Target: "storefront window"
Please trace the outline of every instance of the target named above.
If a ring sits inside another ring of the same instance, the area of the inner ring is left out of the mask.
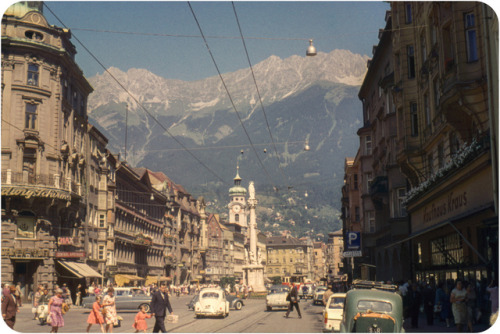
[[[453,234],[441,238],[435,239],[431,241],[431,260],[433,266],[454,265],[463,263],[463,246],[459,234]]]

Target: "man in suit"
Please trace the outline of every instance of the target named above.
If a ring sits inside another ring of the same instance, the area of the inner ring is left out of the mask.
[[[14,292],[16,291],[16,287],[14,286],[5,285],[3,293],[2,307],[2,316],[7,325],[12,329],[13,329],[16,319],[16,315],[19,311],[18,306]]]
[[[159,289],[154,293],[151,301],[151,305],[152,315],[155,316],[155,324],[153,329],[153,333],[157,333],[161,330],[164,333],[166,333],[165,325],[164,323],[166,315],[166,310],[167,308],[171,315],[173,312],[170,304],[166,284],[162,283]]]
[[[295,307],[298,313],[299,319],[301,318],[301,314],[298,302],[299,302],[298,296],[298,292],[296,283],[293,283],[293,286],[288,295],[287,300],[289,300],[289,306],[285,316],[283,317],[288,318],[289,313],[293,310],[294,306]]]

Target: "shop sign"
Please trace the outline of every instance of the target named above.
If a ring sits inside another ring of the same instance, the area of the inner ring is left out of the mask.
[[[79,237],[58,237],[58,244],[61,245],[78,245],[80,244],[80,240]]]
[[[422,229],[444,221],[466,212],[475,208],[481,207],[485,204],[493,201],[493,192],[491,179],[491,175],[487,172],[489,169],[475,174],[454,188],[444,193],[437,197],[431,202],[427,203],[417,210],[411,213],[412,219],[412,230],[416,232]]]
[[[71,195],[65,191],[61,191],[53,189],[42,188],[22,187],[14,186],[6,187],[2,186],[1,192],[2,196],[21,196],[27,199],[34,197],[41,198],[58,199],[67,201],[71,201]]]
[[[39,248],[31,249],[2,248],[1,251],[2,252],[2,256],[7,256],[15,258],[25,259],[36,258],[45,258],[49,257],[50,253],[50,249],[37,249]]]
[[[86,254],[84,251],[76,252],[70,252],[58,251],[55,253],[55,257],[58,258],[83,258],[87,255]]]

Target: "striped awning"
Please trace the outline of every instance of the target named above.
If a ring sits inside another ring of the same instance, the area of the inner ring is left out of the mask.
[[[66,269],[71,273],[78,278],[93,277],[102,278],[102,275],[100,274],[88,265],[84,263],[75,262],[69,261],[58,260],[59,264]]]

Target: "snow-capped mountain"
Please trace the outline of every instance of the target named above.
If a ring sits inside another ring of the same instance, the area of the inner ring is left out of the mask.
[[[240,174],[246,182],[253,180],[260,189],[287,188],[305,188],[314,189],[322,206],[339,207],[340,189],[342,183],[344,158],[355,155],[358,142],[356,132],[361,123],[361,105],[357,94],[365,74],[368,57],[354,54],[345,50],[335,50],[329,53],[319,53],[314,57],[293,56],[285,59],[273,56],[253,66],[258,92],[249,68],[221,74],[228,91],[219,76],[191,82],[163,78],[143,69],[130,69],[126,73],[116,68],[88,79],[94,88],[88,102],[90,117],[109,139],[109,148],[123,157],[125,149],[125,121],[128,108],[127,141],[127,160],[131,165],[145,167],[163,172],[175,181],[185,186],[193,194],[212,191],[225,197],[235,175],[236,159],[240,160]],[[306,139],[311,147],[311,151],[304,151],[303,146]],[[189,149],[191,154],[182,149],[179,142]],[[274,145],[269,134],[268,125],[273,137]],[[260,104],[259,91],[265,113]]]

